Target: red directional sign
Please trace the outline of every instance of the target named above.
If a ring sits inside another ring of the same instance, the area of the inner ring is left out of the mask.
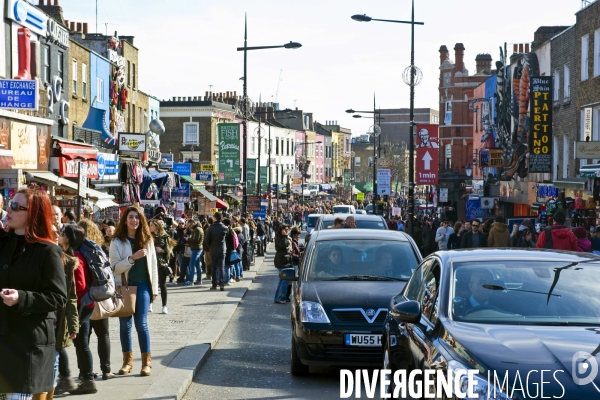
[[[439,147],[438,124],[416,124],[416,138],[415,142],[416,150],[416,183],[426,185],[438,185],[438,161]]]

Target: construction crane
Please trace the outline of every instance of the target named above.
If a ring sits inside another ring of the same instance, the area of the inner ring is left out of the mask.
[[[280,83],[282,79],[282,69],[280,69],[280,72],[277,87],[276,93],[274,99],[273,103],[277,103],[278,99],[278,95],[279,91]]]

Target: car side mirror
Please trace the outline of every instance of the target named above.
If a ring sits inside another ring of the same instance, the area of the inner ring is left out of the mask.
[[[284,268],[280,270],[279,277],[280,280],[291,281],[297,281],[299,280],[297,276],[296,277],[295,269],[293,268]]]
[[[421,315],[420,303],[413,300],[397,303],[393,305],[390,311],[391,316],[399,321],[409,323],[415,323],[420,321]]]

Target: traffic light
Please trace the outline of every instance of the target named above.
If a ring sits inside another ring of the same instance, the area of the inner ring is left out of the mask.
[[[429,192],[429,203],[433,203],[434,195],[434,193],[433,192]]]

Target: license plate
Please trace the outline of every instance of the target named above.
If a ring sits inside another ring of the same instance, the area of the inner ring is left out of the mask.
[[[345,344],[348,346],[376,347],[382,347],[382,335],[372,334],[345,334]]]

